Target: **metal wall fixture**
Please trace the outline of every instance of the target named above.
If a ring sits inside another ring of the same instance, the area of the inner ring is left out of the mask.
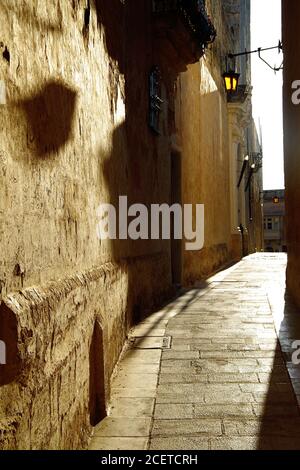
[[[243,179],[246,169],[248,165],[249,159],[249,155],[246,155],[244,159],[243,165],[242,168],[239,179],[237,187],[240,188],[241,183]]]
[[[245,188],[245,193],[249,189],[251,182],[253,174],[255,173],[256,167],[255,163],[252,163],[250,167],[248,177]]]
[[[201,48],[203,55],[208,45],[213,43],[216,37],[217,33],[211,19],[206,10],[206,0],[152,0],[152,9],[154,14],[159,15],[174,14],[179,14],[194,38]]]
[[[246,172],[247,168],[249,168],[248,176],[245,188],[245,192],[248,190],[253,174],[256,173],[262,168],[263,164],[263,157],[262,152],[255,152],[257,153],[252,153],[248,154],[245,156],[239,179],[237,186],[239,189],[240,187],[244,176]]]
[[[251,51],[244,50],[244,52],[236,53],[229,53],[226,58],[226,71],[223,75],[224,83],[226,92],[230,95],[236,93],[238,89],[239,83],[240,74],[236,71],[236,58],[253,54],[257,53],[260,59],[271,69],[276,73],[277,72],[283,69],[283,60],[280,66],[273,66],[268,63],[262,56],[262,52],[267,51],[273,50],[277,49],[280,55],[283,51],[283,46],[281,41],[279,41],[278,45],[273,47],[265,48],[259,48],[255,50]]]
[[[156,66],[154,66],[151,71],[149,77],[149,126],[156,134],[160,134],[160,117],[162,109],[163,100],[161,97],[161,76],[159,68]]]

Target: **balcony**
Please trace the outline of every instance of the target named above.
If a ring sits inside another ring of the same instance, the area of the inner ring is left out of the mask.
[[[164,39],[169,41],[180,57],[182,58],[186,65],[197,62],[204,53],[209,44],[213,43],[216,37],[216,31],[209,16],[206,11],[205,4],[205,0],[153,0],[153,12],[155,19],[157,33],[160,40]]]
[[[232,94],[228,94],[227,98],[229,103],[241,103],[239,104],[245,103],[245,102],[249,95],[251,96],[252,91],[252,87],[248,85],[239,85],[236,92]]]

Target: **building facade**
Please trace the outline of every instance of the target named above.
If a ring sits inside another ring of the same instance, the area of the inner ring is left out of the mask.
[[[264,235],[265,251],[270,252],[287,252],[286,237],[285,210],[285,190],[270,190],[268,191],[264,191]]]
[[[0,68],[1,99],[0,114],[0,251],[0,338],[6,345],[6,363],[0,365],[0,449],[78,449],[86,447],[92,429],[105,415],[110,396],[110,379],[123,347],[130,327],[174,292],[177,285],[189,285],[260,246],[260,241],[250,237],[251,227],[262,222],[248,210],[256,204],[259,183],[251,165],[257,149],[247,146],[247,134],[252,127],[249,64],[242,69],[243,84],[237,103],[227,97],[222,80],[226,54],[249,41],[250,1],[232,1],[70,0],[33,0],[19,3],[1,0],[0,17],[2,26]],[[205,205],[205,246],[200,252],[185,252],[183,242],[176,240],[100,240],[97,234],[100,203],[119,205],[119,196],[127,196],[129,205],[139,202],[149,208],[151,204],[200,203]],[[245,170],[238,188],[239,177],[246,160]]]
[[[181,74],[177,83],[178,95],[176,113],[177,118],[176,151],[180,156],[182,163],[182,198],[185,203],[193,203],[202,202],[205,206],[205,242],[204,249],[196,253],[182,251],[182,278],[184,284],[190,284],[209,274],[223,265],[250,253],[263,250],[262,201],[262,151],[255,125],[252,116],[251,91],[251,61],[245,57],[237,59],[234,66],[241,75],[237,94],[226,95],[222,77],[227,68],[226,57],[229,53],[238,53],[250,48],[250,0],[233,0],[220,3],[215,1],[206,2],[217,30],[217,36],[213,46],[208,48],[204,58],[198,63],[188,66],[187,71]]]

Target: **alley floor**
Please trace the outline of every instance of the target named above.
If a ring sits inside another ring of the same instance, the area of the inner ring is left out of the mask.
[[[108,417],[96,427],[90,449],[129,450],[158,449],[162,450],[267,449],[300,449],[300,365],[292,364],[293,342],[300,339],[300,312],[293,307],[285,293],[285,278],[286,256],[282,254],[256,254],[246,258],[234,266],[212,277],[198,287],[186,292],[161,310],[150,316],[131,332],[129,346],[123,355],[112,382],[112,398]]]

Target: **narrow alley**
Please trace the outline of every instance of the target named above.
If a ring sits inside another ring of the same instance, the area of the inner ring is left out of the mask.
[[[130,343],[120,362],[112,384],[112,398],[108,416],[95,429],[90,449],[173,450],[191,450],[300,449],[300,368],[292,364],[293,342],[300,337],[300,320],[285,294],[286,254],[253,254],[228,269],[213,276],[198,288],[188,291],[161,310],[148,318],[131,332]]]
[[[101,462],[101,458],[130,455],[139,464],[136,454],[162,456],[169,449],[175,457],[204,450],[300,450],[300,151],[300,0],[59,0],[0,0],[0,357],[0,457],[16,451],[70,453]]]

